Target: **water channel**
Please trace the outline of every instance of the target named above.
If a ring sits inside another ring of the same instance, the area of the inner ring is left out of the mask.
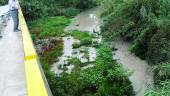
[[[113,58],[118,60],[119,63],[123,65],[124,68],[132,72],[131,76],[129,78],[131,81],[134,88],[135,93],[136,91],[136,96],[144,96],[144,93],[146,89],[153,86],[153,74],[150,67],[147,63],[146,61],[142,60],[133,54],[129,52],[128,47],[129,49],[130,44],[127,42],[117,39],[119,40],[113,41],[117,50],[113,52]],[[99,17],[101,10],[99,7],[97,7],[83,12],[78,15],[73,19],[71,24],[67,27],[66,27],[65,31],[68,31],[77,29],[81,31],[88,31],[92,34],[94,31],[100,33],[100,26],[102,25],[102,21]],[[63,38],[64,44],[64,48],[63,55],[60,59],[60,63],[65,61],[68,57],[72,56],[73,49],[72,46],[73,42],[75,42],[76,41],[72,38],[74,37],[65,37]],[[93,60],[96,56],[96,52],[95,48],[89,48],[89,55],[92,57],[89,57]],[[57,63],[53,65],[52,69],[56,72],[61,72],[61,70],[59,71],[55,71],[58,70],[56,66],[59,63]],[[73,67],[74,69],[74,66],[70,66],[70,70],[69,73]],[[99,41],[103,40],[100,37]],[[90,64],[89,66],[92,67],[94,66]],[[77,56],[80,57],[81,57],[81,55]],[[87,65],[85,68],[88,67]]]

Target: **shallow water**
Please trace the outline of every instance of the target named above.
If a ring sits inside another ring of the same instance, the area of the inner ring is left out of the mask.
[[[96,48],[90,47],[88,51],[89,51],[89,61],[91,62],[95,61],[95,60],[97,56],[96,55]]]
[[[69,36],[71,37],[63,37],[64,45],[63,56],[72,56],[73,49],[72,45],[74,41],[73,37]]]
[[[77,15],[73,20],[72,18],[72,23],[68,26],[65,28],[65,31],[77,30],[75,29],[82,31],[87,31],[91,33],[93,33],[93,31],[100,31],[100,28],[101,22],[99,18],[98,19],[99,15],[99,11],[95,11],[98,10],[100,10],[100,8],[96,7],[81,13],[82,14]],[[77,49],[73,49],[73,43],[77,41],[71,36],[67,37],[63,37],[64,47],[63,54],[59,59],[59,61],[53,64],[51,70],[57,74],[59,74],[63,71],[57,68],[59,67],[57,66],[62,65],[62,69],[63,67],[63,65],[68,63],[68,59],[71,57],[75,57],[79,58],[80,60],[80,61],[84,62],[88,62],[88,60],[84,58],[83,59],[84,54],[80,53],[80,50],[83,48]],[[88,47],[89,57],[89,61],[95,61],[96,57],[96,49],[92,47],[90,47],[89,49]],[[74,68],[71,64],[70,66],[67,66],[68,70],[68,71],[66,72],[71,73],[71,70]],[[74,53],[74,51],[78,53],[77,55],[76,53],[76,56],[72,53]]]
[[[100,31],[101,20],[99,19],[100,11],[99,12],[100,8],[98,7],[94,7],[96,8],[93,8],[89,10],[83,12],[78,15],[73,19],[72,18],[72,23],[67,27],[66,27],[65,31],[74,30],[79,29],[77,30],[83,31],[87,31],[91,32],[96,31]]]
[[[60,64],[62,69],[64,67],[65,66],[63,65],[68,63],[68,59],[71,55],[72,57],[72,54],[73,50],[72,45],[74,41],[73,37],[63,37],[62,39],[64,43],[63,55],[59,58],[59,61],[53,64],[51,69],[54,73],[59,74],[63,72],[63,70],[60,70],[58,67]],[[72,68],[74,68],[74,66],[70,65],[71,66],[67,66],[68,70],[68,71],[66,72],[71,73]]]
[[[121,40],[118,40],[114,42],[116,47],[118,50],[114,52],[112,53],[114,53],[113,57],[115,58],[113,59],[118,59],[118,62],[122,64],[124,68],[129,70],[129,71],[133,72],[131,76],[129,78],[131,81],[133,86],[136,93],[136,96],[144,96],[145,90],[148,88],[153,87],[153,74],[151,70],[152,70],[150,66],[148,66],[147,62],[143,60],[142,60],[133,54],[129,52],[128,47],[129,49],[130,44],[128,44],[128,43]]]

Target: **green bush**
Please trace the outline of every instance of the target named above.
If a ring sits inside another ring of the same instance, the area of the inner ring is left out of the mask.
[[[148,55],[148,59],[147,57],[148,61],[149,61],[153,64],[158,64],[170,61],[170,22],[169,24],[170,20],[165,19],[167,20],[162,20],[159,28],[156,34],[154,35],[153,36],[150,41],[149,43],[147,55]]]
[[[0,5],[7,5],[8,4],[8,0],[0,0]]]
[[[169,55],[167,48],[163,47],[164,46],[169,46],[167,42],[169,42],[170,39],[164,36],[167,35],[168,37],[169,35],[169,26],[168,28],[169,22],[169,15],[168,15],[170,11],[169,7],[170,3],[168,0],[163,1],[161,0],[134,0],[126,1],[120,0],[122,1],[113,0],[109,0],[109,2],[106,2],[106,0],[100,0],[104,2],[105,3],[101,5],[105,8],[109,10],[107,10],[103,9],[107,12],[104,12],[104,22],[103,33],[107,38],[114,37],[116,37],[113,35],[121,36],[125,40],[130,41],[133,43],[131,49],[132,52],[143,59],[147,59],[150,63],[155,64],[157,64],[161,62],[166,62],[169,57],[168,53]],[[164,38],[166,42],[162,41],[164,40],[159,40],[160,38]],[[114,4],[107,4],[111,2],[114,2]],[[165,48],[167,51],[163,52]],[[163,36],[160,35],[165,35]]]
[[[45,17],[50,16],[66,16],[70,17],[76,15],[82,10],[84,10],[90,8],[94,6],[96,6],[96,2],[93,2],[96,0],[85,0],[87,1],[81,0],[48,0],[48,2],[45,0],[19,0],[22,2],[20,2],[24,15],[27,18],[25,19],[30,21],[35,20],[36,20],[36,19]]]
[[[81,46],[87,46],[92,44],[92,39],[88,38],[84,38],[86,39],[82,39],[82,41],[80,43]]]
[[[76,48],[80,48],[82,46],[79,44],[75,43],[74,45],[73,43],[73,48],[76,49]]]
[[[163,64],[155,66],[154,70],[154,74],[155,84],[157,84],[157,86],[160,82],[165,81],[170,79],[170,63],[163,63]]]
[[[95,67],[93,68],[89,68],[80,73],[80,77],[81,81],[85,82],[86,86],[92,86],[92,88],[88,87],[87,88],[86,90],[89,90],[89,93],[95,94],[97,96],[132,96],[134,95],[133,90],[133,86],[132,88],[131,83],[129,80],[127,76],[128,76],[124,69],[114,60],[112,58],[112,53],[111,49],[107,46],[104,45],[100,47],[97,52],[97,58],[95,63]]]
[[[96,63],[96,67],[92,68],[89,68],[85,70],[81,70],[80,68],[81,62],[76,58],[72,58],[69,62],[74,64],[75,66],[76,67],[72,70],[71,74],[66,74],[68,73],[64,72],[59,76],[57,76],[53,73],[44,65],[45,71],[45,73],[51,89],[52,89],[53,96],[99,96],[133,96],[133,90],[131,84],[132,83],[128,80],[126,72],[122,68],[115,60],[112,60],[112,54],[110,49],[107,48],[109,47],[103,46],[105,47],[100,47],[100,49],[98,51],[98,55]]]
[[[75,67],[76,68],[80,68],[81,61],[77,58],[73,58],[69,60],[69,64],[73,64]]]
[[[46,17],[48,16],[48,6],[44,5],[47,3],[41,2],[44,0],[38,0],[40,1],[36,0],[21,0],[20,4],[23,12],[24,14],[25,19],[28,21],[29,20],[30,21],[31,19],[31,21],[35,20],[39,18]]]
[[[77,30],[74,30],[74,32],[73,30],[71,34],[75,39],[79,39],[80,41],[87,38],[92,39],[93,38],[92,35],[89,34],[89,32],[85,32]]]
[[[79,39],[81,41],[80,44],[82,46],[91,45],[92,44],[92,40],[93,36],[88,33],[90,32],[84,32],[76,30],[74,30],[74,32],[73,30],[71,34],[75,39]]]
[[[143,59],[146,59],[149,63],[150,65],[159,67],[154,70],[154,73],[155,83],[158,84],[162,81],[170,80],[167,69],[169,70],[170,68],[166,67],[168,68],[162,67],[169,64],[163,64],[170,61],[170,29],[169,31],[170,21],[170,1],[168,0],[99,0],[101,1],[101,5],[104,11],[102,15],[104,19],[104,24],[102,27],[102,32],[105,37],[113,40],[117,37],[120,37],[127,41],[131,42],[133,44],[130,48],[131,52],[135,53],[135,54]]]
[[[162,88],[154,89],[147,90],[146,94],[143,96],[169,96],[170,94],[170,81],[168,80],[166,81],[164,81],[160,83],[161,87]]]

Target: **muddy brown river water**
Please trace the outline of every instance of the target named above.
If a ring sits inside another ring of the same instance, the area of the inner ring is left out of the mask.
[[[127,69],[132,72],[131,76],[129,78],[132,83],[132,84],[134,88],[135,93],[136,91],[136,96],[144,96],[145,90],[147,90],[147,88],[152,88],[153,86],[153,75],[151,67],[150,67],[146,61],[142,60],[133,54],[129,52],[128,47],[129,49],[130,44],[126,42],[125,42],[122,40],[118,40],[114,42],[115,44],[116,49],[117,47],[117,51],[113,52],[114,53],[113,57],[118,60],[118,62],[122,64],[125,69]]]

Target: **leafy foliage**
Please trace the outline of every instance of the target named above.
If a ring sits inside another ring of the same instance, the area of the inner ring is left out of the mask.
[[[160,84],[160,82],[165,81],[170,79],[169,72],[169,66],[170,64],[166,62],[170,62],[170,32],[169,27],[170,23],[170,1],[168,0],[98,0],[100,1],[104,11],[102,15],[104,19],[104,25],[102,28],[102,32],[104,36],[110,39],[112,39],[116,37],[120,37],[127,41],[130,41],[132,44],[131,48],[131,52],[135,53],[135,54],[143,59],[146,59],[149,63],[150,64],[154,65],[154,73],[155,82],[156,84]],[[147,95],[150,96],[166,96],[159,91],[154,95]],[[163,90],[161,85],[160,90]],[[168,94],[167,96],[170,94],[166,92],[164,92]]]
[[[84,32],[76,30],[74,30],[71,34],[75,39],[79,39],[81,42],[80,41],[80,46],[87,45],[91,45],[92,43],[92,37],[93,39],[92,35],[89,34],[89,32]],[[78,47],[77,44],[76,47]]]
[[[124,96],[124,95],[128,96],[132,96],[133,94],[133,89],[131,85],[131,83],[128,78],[126,72],[122,68],[116,61],[112,59],[112,51],[106,46],[104,45],[99,48],[98,53],[97,59],[95,63],[95,68],[85,70],[80,74],[81,80],[84,80],[85,84],[89,86],[92,86],[93,90],[97,90],[93,92],[96,94],[96,96]]]
[[[133,90],[131,84],[131,83],[127,77],[127,75],[120,65],[114,60],[112,60],[111,55],[111,50],[107,48],[109,47],[103,46],[99,48],[98,55],[98,59],[95,64],[97,65],[95,67],[84,70],[81,70],[80,68],[81,62],[76,58],[72,58],[70,61],[70,63],[75,65],[75,67],[71,73],[72,74],[63,73],[59,76],[57,76],[52,72],[51,72],[49,67],[44,64],[43,67],[45,70],[46,68],[45,73],[51,89],[54,96],[100,96],[126,96],[133,96]]]
[[[167,46],[170,39],[165,36],[169,36],[169,31],[168,33],[169,25],[169,18],[168,14],[170,10],[166,7],[168,7],[170,3],[168,0],[127,0],[123,1],[112,0],[112,2],[116,2],[114,4],[109,6],[114,6],[112,9],[112,7],[105,10],[104,18],[105,22],[103,30],[103,34],[109,38],[116,34],[122,37],[128,41],[132,41],[133,43],[131,50],[133,52],[137,55],[144,59],[148,59],[151,63],[156,64],[161,62],[159,61],[164,61],[168,60],[168,56],[164,56],[169,54],[160,50],[160,48],[155,48],[156,41],[158,44],[159,42],[158,46],[164,43],[166,47]],[[165,38],[167,42],[165,42],[162,40],[158,40],[158,38]],[[157,52],[158,54],[153,54],[153,51]],[[166,52],[169,52],[166,48],[162,48],[167,50]],[[103,7],[106,7],[107,3],[106,5]],[[159,55],[159,57],[155,56]],[[163,60],[160,59],[164,58],[163,59]],[[104,1],[106,0],[101,0]]]
[[[8,0],[0,0],[0,5],[4,5],[8,3]]]
[[[71,35],[76,39],[82,40],[86,39],[90,39],[91,40],[92,39],[92,35],[89,34],[89,32],[84,32],[76,30],[72,32]]]
[[[45,50],[41,55],[41,60],[43,67],[45,73],[51,89],[54,96],[110,96],[132,96],[134,95],[132,87],[125,70],[112,58],[112,52],[106,45],[99,47],[97,59],[95,63],[95,67],[84,70],[81,70],[81,63],[78,59],[74,58],[70,60],[70,63],[74,63],[75,67],[71,73],[72,74],[68,74],[64,71],[60,76],[56,76],[50,69],[49,65],[56,61],[56,60],[62,53],[62,42],[56,42],[54,47],[50,48],[50,50]],[[47,39],[58,36],[62,36],[64,32],[64,29],[67,25],[70,22],[68,18],[64,17],[65,16],[69,16],[67,17],[74,16],[82,10],[86,9],[95,5],[94,0],[49,0],[47,3],[46,0],[23,0],[21,4],[22,8],[27,20],[35,20],[29,23],[31,29],[32,37],[34,37],[34,40],[39,39]],[[76,31],[72,33],[74,37],[81,40],[81,45],[90,44],[92,40],[92,36],[84,32],[84,33]],[[63,16],[45,18],[48,16],[55,16],[58,15],[65,15]],[[133,23],[129,23],[129,25],[133,26]],[[129,27],[127,25],[126,31]],[[37,20],[37,18],[43,18]]]
[[[69,16],[67,17],[73,16],[80,12],[80,11],[85,9],[90,8],[96,5],[96,4],[95,0],[48,0],[48,2],[45,0],[21,0],[21,3],[22,9],[27,20],[37,20],[35,19],[49,16]]]
[[[169,96],[170,92],[170,82],[169,80],[162,82],[161,82],[160,86],[161,84],[161,88],[156,90],[155,89],[153,90],[148,90],[145,95],[146,96]]]
[[[43,39],[51,37],[62,36],[62,35],[64,32],[64,28],[70,23],[70,19],[63,16],[58,16],[54,17],[51,17],[40,19],[37,20],[29,23],[30,27],[29,25],[30,30],[33,35],[34,36],[38,38]]]
[[[76,67],[74,68],[79,68],[81,63],[81,61],[77,58],[73,58],[69,60],[69,63],[74,65]]]

